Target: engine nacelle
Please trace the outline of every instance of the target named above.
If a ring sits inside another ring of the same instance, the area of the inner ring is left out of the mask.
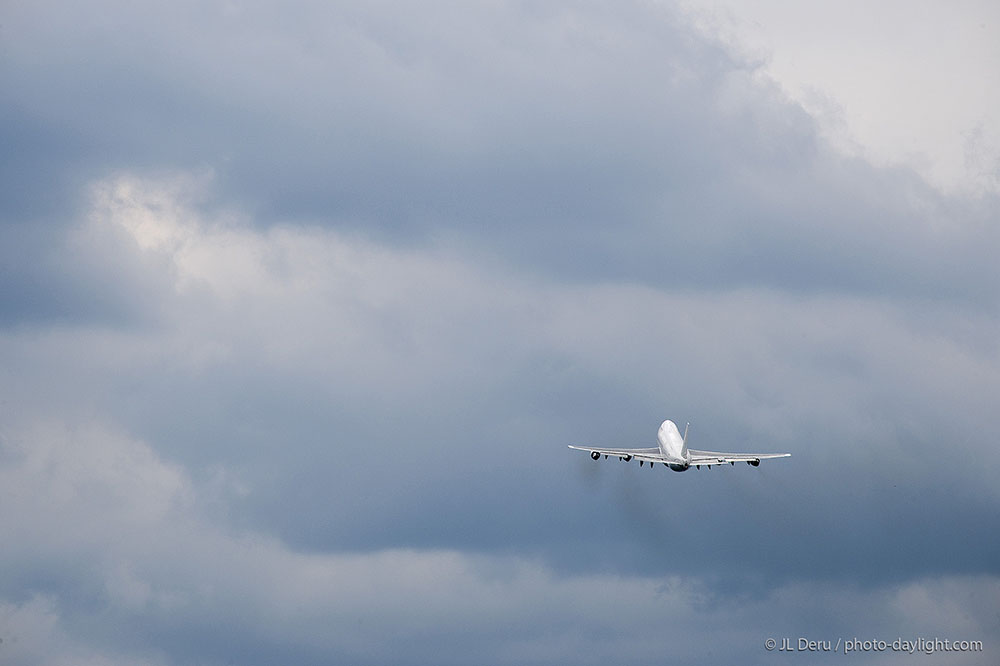
[[[591,458],[596,461],[600,459],[600,453],[594,450],[591,454]]]
[[[749,461],[749,465],[756,467],[760,465],[760,459],[756,459]]]
[[[632,459],[632,455],[628,454],[626,454],[623,458],[624,462],[628,462]]]

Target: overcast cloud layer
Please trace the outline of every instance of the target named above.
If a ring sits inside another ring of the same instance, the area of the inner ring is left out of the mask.
[[[764,76],[669,5],[644,3],[265,4],[8,3],[0,13],[0,402],[0,662],[24,664],[405,664],[770,663],[766,637],[983,640],[982,653],[935,655],[941,663],[993,664],[1000,649],[1000,468],[993,433],[1000,431],[999,201],[995,194],[945,194],[905,167],[877,167],[829,146],[817,121]],[[574,455],[566,443],[650,447],[662,419],[691,422],[691,446],[719,450],[790,451],[788,461],[682,474]],[[915,656],[889,653],[847,656],[848,662],[911,663]]]

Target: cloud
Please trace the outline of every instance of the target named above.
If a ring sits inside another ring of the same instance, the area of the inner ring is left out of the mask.
[[[998,541],[981,527],[997,515],[996,460],[986,435],[997,430],[996,199],[944,196],[907,169],[883,169],[840,156],[823,141],[812,118],[746,63],[657,5],[352,6],[305,3],[294,13],[266,5],[180,4],[137,11],[128,3],[107,3],[102,10],[18,5],[7,20],[2,133],[16,150],[3,156],[4,184],[0,296],[0,521],[15,545],[1,554],[0,601],[24,661],[191,663],[463,662],[662,661],[664,653],[694,662],[767,661],[766,636],[921,632],[990,639]],[[704,449],[793,452],[775,464],[681,474],[573,455],[565,444],[646,445],[667,417],[692,422],[692,441]],[[635,633],[659,622],[671,632]]]
[[[951,456],[982,460],[989,444],[978,434],[990,427],[998,375],[990,347],[991,315],[970,315],[961,304],[894,304],[846,296],[801,298],[766,290],[674,292],[627,284],[563,285],[470,264],[452,250],[391,248],[322,227],[257,226],[233,210],[219,216],[195,203],[206,182],[180,175],[161,180],[124,175],[97,183],[84,228],[125,233],[123,265],[139,267],[138,283],[156,286],[135,318],[149,325],[8,335],[3,348],[15,362],[7,372],[20,391],[7,397],[29,412],[106,416],[134,429],[177,460],[207,476],[228,469],[248,490],[232,502],[237,521],[309,549],[422,547],[502,551],[515,537],[519,546],[554,563],[581,547],[575,567],[603,570],[603,547],[643,571],[656,571],[677,517],[741,502],[771,518],[764,523],[725,509],[718,535],[677,543],[673,567],[692,559],[703,572],[732,566],[750,575],[885,578],[886,540],[914,544],[931,538],[928,521],[953,515],[937,548],[912,550],[897,564],[903,578],[943,567],[956,574],[984,573],[995,546],[975,527],[997,502],[989,463],[970,470],[929,465],[947,440]],[[603,471],[584,500],[577,471],[590,460],[567,460],[559,442],[633,444],[649,441],[658,418],[678,413],[694,421],[693,438],[707,448],[791,450],[804,467],[790,477],[773,477],[771,471],[704,482],[671,476],[681,489],[670,510],[657,509],[659,492],[623,490],[637,470]],[[790,529],[803,539],[796,550],[776,555],[770,546]],[[718,547],[735,532],[748,548],[738,563]],[[605,536],[593,535],[592,520],[613,524]],[[840,555],[828,551],[828,537],[844,544]],[[880,514],[863,513],[872,502],[884,506]],[[80,384],[102,388],[81,397]]]
[[[301,221],[364,233],[380,243],[430,245],[442,240],[561,279],[629,280],[660,287],[763,287],[813,291],[893,292],[918,297],[967,298],[980,308],[991,301],[981,285],[997,280],[992,253],[999,243],[990,218],[996,198],[970,205],[943,197],[905,169],[876,169],[838,155],[821,140],[814,120],[748,64],[707,39],[697,38],[668,5],[562,6],[527,13],[514,5],[424,5],[418,10],[303,3],[295,20],[263,3],[235,11],[225,5],[179,5],[139,17],[132,6],[112,3],[104,14],[117,17],[105,25],[68,8],[47,21],[26,6],[12,16],[11,58],[39,76],[7,75],[12,97],[35,122],[74,137],[75,159],[51,158],[56,173],[86,163],[86,181],[116,169],[215,168],[219,198],[254,212],[257,225]],[[54,114],[47,109],[72,105],[74,114]]]
[[[997,192],[996,151],[996,128],[992,123],[1000,104],[994,70],[989,64],[997,59],[996,32],[998,16],[995,6],[984,2],[965,2],[959,12],[932,3],[884,3],[877,7],[854,1],[800,8],[769,0],[733,3],[722,0],[694,0],[681,3],[704,30],[760,63],[760,73],[772,78],[818,121],[824,138],[839,149],[878,165],[908,165],[937,187],[952,192]],[[933,42],[936,49],[928,50],[925,45]],[[883,26],[892,26],[891,35]]]
[[[818,631],[890,635],[895,631],[946,632],[953,638],[990,637],[984,614],[1000,593],[997,579],[956,577],[869,590],[804,582],[773,587],[762,597],[720,597],[696,577],[666,574],[645,576],[623,573],[562,575],[542,562],[515,555],[478,555],[449,550],[394,549],[356,552],[299,553],[266,535],[229,528],[202,513],[205,489],[142,442],[99,425],[52,425],[7,433],[3,446],[1,522],[10,539],[3,555],[4,570],[18,574],[5,579],[5,597],[28,599],[0,605],[4,653],[25,663],[183,663],[195,658],[212,663],[269,663],[277,657],[312,664],[336,657],[368,663],[393,658],[405,663],[459,663],[477,657],[491,664],[562,660],[594,664],[618,655],[643,664],[660,661],[665,650],[696,660],[750,655],[752,663],[766,656],[757,652],[766,636]],[[636,631],[652,618],[689,638],[679,646],[674,633]],[[718,626],[742,626],[738,639],[722,645],[714,640]],[[862,627],[849,619],[859,606],[880,622]]]

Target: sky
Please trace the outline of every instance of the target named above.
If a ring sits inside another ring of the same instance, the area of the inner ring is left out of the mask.
[[[772,2],[214,2],[11,2],[0,7],[0,628],[0,663],[93,665],[774,663],[765,640],[982,640],[983,651],[919,656],[889,651],[796,655],[811,662],[995,664],[1000,645],[1000,467],[994,433],[1000,431],[1000,97],[1000,11],[989,3],[812,3],[809,10]],[[790,459],[682,474],[610,460],[596,463],[567,444],[645,448],[664,419],[691,424],[689,445],[706,450],[791,452]]]
[[[817,121],[822,136],[840,151],[880,166],[906,166],[946,193],[964,195],[1000,190],[1000,75],[995,65],[1000,59],[1000,43],[996,38],[997,7],[987,0],[962,0],[945,5],[931,0],[865,2],[861,1],[790,3],[776,0],[680,0],[693,22],[757,65],[761,74],[775,81]]]

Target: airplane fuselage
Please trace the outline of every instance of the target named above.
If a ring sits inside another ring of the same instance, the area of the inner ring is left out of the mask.
[[[657,438],[659,450],[667,460],[667,465],[671,470],[679,472],[686,471],[690,466],[690,456],[686,444],[675,423],[670,420],[665,420],[660,426],[657,433]]]

